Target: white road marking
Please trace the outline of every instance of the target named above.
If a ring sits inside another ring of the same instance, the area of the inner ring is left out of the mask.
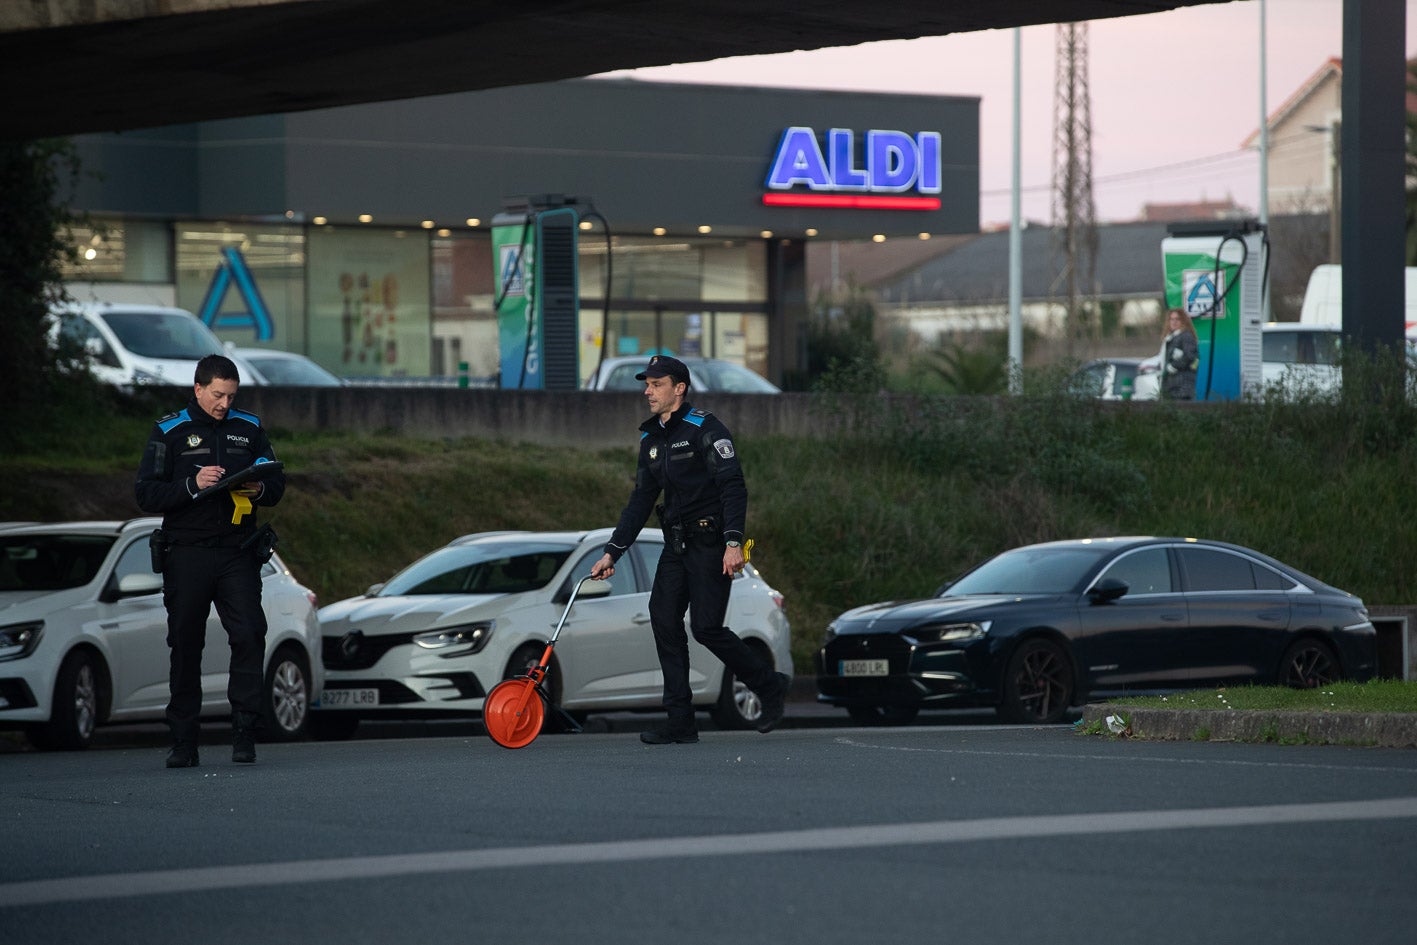
[[[281,862],[46,879],[0,884],[0,908],[180,893],[486,870],[638,861],[667,858],[733,856],[1030,838],[1209,828],[1417,818],[1417,796],[1377,800],[1283,805],[1035,816],[812,829],[807,830],[469,850]]]

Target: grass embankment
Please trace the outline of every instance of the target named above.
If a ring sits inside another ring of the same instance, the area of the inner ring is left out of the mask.
[[[1341,682],[1313,689],[1294,689],[1283,687],[1244,686],[1187,691],[1162,696],[1119,699],[1116,703],[1143,709],[1173,709],[1385,713],[1417,713],[1417,685],[1393,680],[1374,680],[1363,684]]]
[[[989,554],[1023,543],[1069,537],[1152,533],[1224,539],[1260,549],[1374,604],[1417,603],[1417,535],[1407,512],[1417,463],[1417,411],[1404,399],[1378,405],[1268,402],[1263,405],[1105,405],[1052,395],[1012,399],[924,398],[911,408],[877,408],[874,400],[849,402],[858,422],[832,440],[756,436],[736,430],[750,490],[749,534],[756,539],[754,561],[788,600],[798,673],[808,673],[826,624],[841,611],[867,602],[924,595]],[[285,499],[268,517],[280,532],[282,556],[325,603],[359,593],[417,556],[462,533],[492,529],[588,528],[614,523],[632,485],[634,445],[612,450],[579,450],[467,439],[428,440],[384,434],[293,434],[271,431],[291,483]],[[84,410],[29,423],[0,460],[0,519],[126,518],[135,514],[131,482],[152,419],[181,403],[169,393],[133,402],[97,391]]]

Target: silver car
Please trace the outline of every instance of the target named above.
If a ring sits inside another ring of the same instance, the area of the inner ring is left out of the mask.
[[[6,524],[0,527],[0,728],[22,728],[36,748],[81,749],[89,745],[99,724],[163,720],[169,693],[169,652],[161,576],[152,570],[148,536],[162,523],[158,516],[122,521]],[[268,621],[263,698],[263,738],[294,739],[305,734],[310,701],[318,696],[324,671],[318,660],[317,596],[294,578],[278,555],[262,567],[262,605]],[[202,669],[203,715],[228,717],[227,684],[229,657],[226,636],[213,609],[209,619]]]
[[[683,356],[682,361],[689,368],[692,390],[728,393],[781,393],[780,388],[743,365],[721,359]],[[584,386],[590,390],[631,391],[643,392],[646,383],[636,379],[636,375],[644,370],[651,355],[620,356],[605,358]]]
[[[539,661],[576,580],[588,574],[613,530],[607,528],[586,532],[490,532],[463,536],[423,557],[364,595],[325,606],[320,612],[326,685],[311,722],[317,737],[348,737],[364,718],[420,718],[480,714],[485,696],[499,681],[522,673]],[[576,601],[556,644],[546,684],[552,699],[574,718],[594,712],[658,709],[662,701],[662,678],[649,621],[649,593],[664,539],[659,531],[646,529],[617,565],[609,596]],[[733,582],[726,623],[778,671],[791,674],[790,631],[782,598],[750,564]],[[760,701],[713,655],[690,638],[690,681],[696,706],[709,712],[720,728],[751,728],[762,713]]]

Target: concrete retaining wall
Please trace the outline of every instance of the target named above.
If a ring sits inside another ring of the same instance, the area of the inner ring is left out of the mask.
[[[239,406],[261,417],[263,425],[273,431],[388,431],[429,437],[473,437],[592,448],[627,446],[638,440],[637,427],[650,414],[640,393],[513,391],[479,389],[354,387],[336,388],[289,388],[242,386]],[[816,396],[803,393],[772,395],[704,394],[691,398],[694,405],[715,413],[735,434],[808,436],[838,429],[849,420]]]

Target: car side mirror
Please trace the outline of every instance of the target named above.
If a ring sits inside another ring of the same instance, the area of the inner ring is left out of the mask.
[[[609,597],[613,590],[613,586],[610,580],[591,580],[583,583],[577,596],[578,601],[582,600]],[[565,604],[569,599],[574,583],[568,583],[561,588],[553,598],[552,604]]]
[[[163,578],[158,574],[147,571],[139,571],[124,575],[119,581],[117,587],[117,597],[123,597],[136,596],[160,591],[163,586]]]
[[[1101,580],[1088,590],[1087,595],[1091,603],[1096,604],[1114,601],[1125,595],[1130,590],[1127,582],[1113,577],[1109,577]]]
[[[380,583],[371,584],[365,591],[364,596],[369,597],[376,596],[385,584],[385,582],[378,582]]]

